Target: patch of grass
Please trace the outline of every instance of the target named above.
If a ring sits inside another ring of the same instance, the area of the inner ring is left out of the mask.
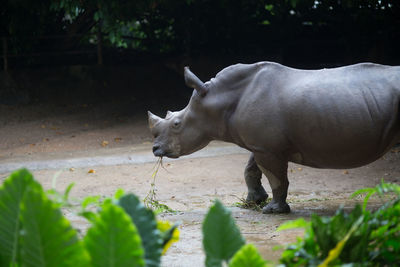
[[[238,197],[239,201],[234,203],[234,206],[237,207],[244,209],[254,210],[257,211],[261,211],[263,207],[269,203],[269,200],[266,200],[258,204],[257,203],[252,201],[250,202],[246,201],[246,199],[244,198],[239,198]]]

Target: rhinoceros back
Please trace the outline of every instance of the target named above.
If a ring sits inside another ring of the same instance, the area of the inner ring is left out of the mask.
[[[390,148],[399,138],[399,122],[400,68],[366,63],[341,68],[317,70],[299,70],[275,65],[263,64],[251,82],[248,82],[237,108],[235,122],[238,127],[238,134],[245,147],[260,151],[265,150],[274,153],[279,153],[299,163],[315,167],[328,168],[344,168],[357,167],[373,161],[378,158]]]

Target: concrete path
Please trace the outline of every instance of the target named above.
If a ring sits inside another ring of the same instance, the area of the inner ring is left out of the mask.
[[[33,171],[49,169],[65,169],[73,167],[78,168],[100,166],[106,166],[128,164],[138,164],[154,162],[155,158],[151,151],[151,145],[149,144],[133,148],[125,148],[111,149],[104,151],[99,155],[100,150],[90,151],[84,155],[77,155],[69,153],[64,153],[53,155],[51,160],[49,157],[43,158],[39,156],[31,157],[11,158],[6,160],[0,161],[0,173],[8,173],[12,171],[23,167]],[[182,157],[181,159],[190,158],[200,158],[245,153],[249,153],[248,151],[235,145],[219,142],[214,142],[204,149],[190,155]],[[164,161],[167,162],[171,160],[165,157]]]

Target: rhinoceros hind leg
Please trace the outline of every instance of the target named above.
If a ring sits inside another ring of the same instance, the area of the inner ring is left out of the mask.
[[[287,174],[288,162],[272,154],[258,154],[255,158],[259,167],[267,178],[271,187],[273,196],[271,202],[266,205],[263,209],[263,213],[290,213],[290,208],[286,201],[289,183],[288,181]]]
[[[258,166],[257,165],[254,159],[254,155],[253,153],[251,154],[244,173],[246,184],[248,188],[248,194],[246,200],[246,202],[251,203],[255,203],[259,204],[268,199],[268,195],[263,187],[261,183],[262,173]]]

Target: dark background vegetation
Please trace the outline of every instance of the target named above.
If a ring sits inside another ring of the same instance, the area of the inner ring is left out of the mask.
[[[309,68],[331,67],[366,61],[400,66],[400,1],[394,0],[153,0],[5,0],[0,11],[0,33],[3,48],[0,81],[0,103],[27,103],[60,99],[86,102],[110,99],[117,95],[135,100],[138,105],[146,99],[158,97],[170,102],[187,97],[189,90],[185,91],[182,78],[182,66],[189,65],[204,81],[213,76],[222,68],[237,62],[248,63],[265,60],[274,61],[294,67]]]

